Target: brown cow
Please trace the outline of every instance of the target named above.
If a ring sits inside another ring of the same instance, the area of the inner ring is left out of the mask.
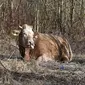
[[[25,25],[23,25],[20,33],[19,34],[19,50],[21,54],[22,57],[26,60],[30,60],[30,58],[34,58],[40,60],[38,61],[42,61],[57,60],[64,61],[68,61],[72,60],[72,51],[70,45],[66,39],[61,37],[47,34],[40,33],[38,32],[34,32],[32,31],[32,27],[27,25],[26,23]]]

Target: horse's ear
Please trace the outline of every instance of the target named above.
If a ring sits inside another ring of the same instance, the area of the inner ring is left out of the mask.
[[[19,28],[22,29],[23,29],[23,27],[19,25]]]

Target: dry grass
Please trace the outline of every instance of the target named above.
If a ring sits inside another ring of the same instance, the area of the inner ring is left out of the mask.
[[[74,55],[74,57],[72,61],[72,62],[67,63],[53,62],[42,62],[37,64],[37,61],[33,60],[32,60],[29,62],[25,62],[20,59],[20,57],[18,49],[16,46],[15,41],[14,43],[13,39],[9,39],[11,38],[7,36],[4,36],[4,38],[0,38],[0,85],[85,85],[85,55]]]
[[[66,63],[54,62],[50,62],[42,63],[44,62],[40,63],[37,67],[36,61],[34,60],[29,61],[31,62],[24,62],[19,59],[9,59],[1,60],[1,62],[4,66],[5,68],[3,68],[0,64],[0,70],[1,68],[0,72],[1,76],[0,74],[0,85],[2,84],[3,85],[63,85],[61,84],[66,85],[84,85],[85,81],[84,82],[85,76],[85,56],[79,57],[81,56],[75,56],[72,62]],[[7,68],[8,70],[4,69]],[[11,71],[8,71],[9,69]]]

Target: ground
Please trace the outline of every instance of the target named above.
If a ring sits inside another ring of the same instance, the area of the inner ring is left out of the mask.
[[[45,63],[41,62],[40,64],[37,64],[37,61],[33,60],[29,61],[31,62],[26,62],[21,60],[20,57],[19,51],[15,41],[16,40],[10,39],[11,38],[5,35],[1,36],[0,37],[0,85],[85,85],[85,55],[81,55],[78,51],[76,56],[74,52],[73,60],[70,62],[66,63],[56,62],[58,61],[54,62],[49,62]]]
[[[66,62],[67,63],[62,63],[55,61],[57,62],[47,62],[45,63],[41,62],[40,64],[36,64],[36,61],[34,60],[29,61],[31,62],[25,62],[19,59],[12,57],[10,59],[6,58],[6,55],[5,58],[1,58],[0,73],[1,74],[0,77],[0,85],[84,85],[85,83],[85,56],[83,55],[77,55],[79,56],[74,56],[72,61],[68,63]],[[0,57],[4,57],[5,56],[0,56]],[[4,64],[4,68],[3,66]]]

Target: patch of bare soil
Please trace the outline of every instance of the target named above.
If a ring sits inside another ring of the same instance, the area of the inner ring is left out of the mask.
[[[75,56],[71,62],[67,63],[62,63],[55,61],[57,62],[44,62],[38,63],[34,60],[32,60],[29,62],[25,62],[21,60],[14,57],[9,59],[4,57],[5,56],[0,56],[1,59],[0,64],[0,85],[85,85],[85,56],[78,55],[80,56]],[[2,57],[4,58],[1,58]]]

